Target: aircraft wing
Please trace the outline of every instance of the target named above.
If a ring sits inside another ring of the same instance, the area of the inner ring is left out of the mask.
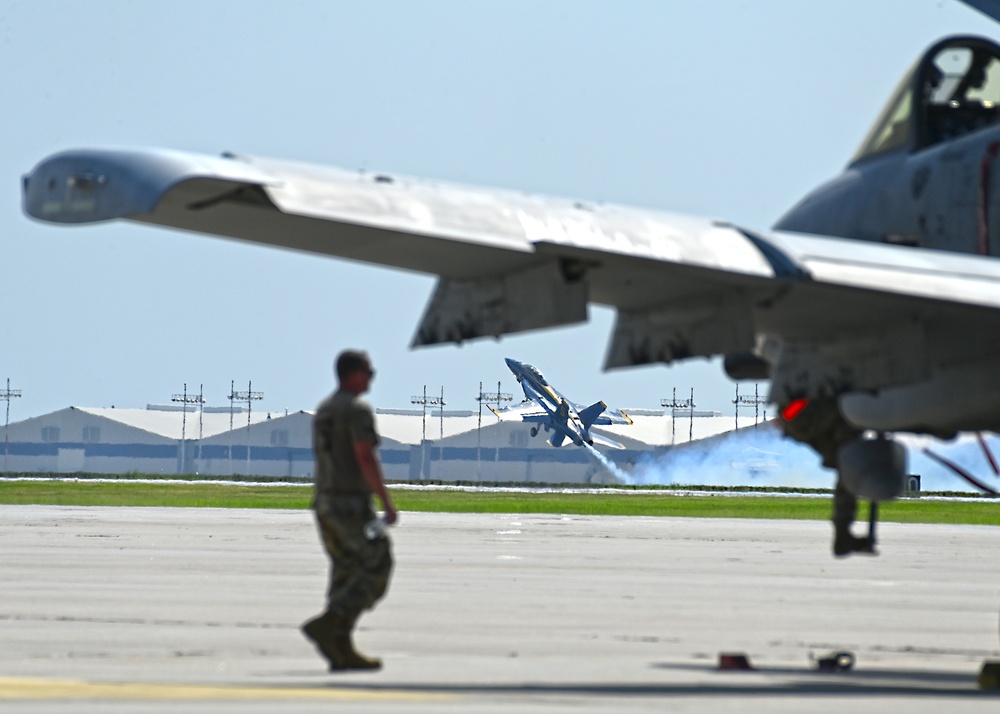
[[[703,356],[753,351],[771,364],[772,400],[780,402],[801,396],[871,390],[920,382],[938,370],[1000,354],[1000,260],[910,248],[774,232],[762,234],[717,221],[664,212],[576,201],[232,155],[212,157],[168,150],[74,150],[47,158],[24,178],[24,211],[41,220],[70,224],[125,219],[438,275],[440,279],[412,342],[417,345],[463,340],[585,321],[589,302],[616,307],[619,316],[607,351],[606,368]]]
[[[485,404],[495,416],[502,420],[511,421],[522,421],[541,422],[550,421],[550,416],[543,408],[534,401],[526,399],[518,404],[500,408],[496,408],[489,404]]]
[[[961,0],[967,5],[974,8],[989,17],[1000,22],[1000,0]]]
[[[537,403],[531,400],[525,400],[518,404],[499,409],[491,409],[498,417],[508,420],[518,420],[536,423],[540,423],[551,422],[551,415],[547,412]]]
[[[65,224],[125,219],[438,275],[442,278],[413,340],[416,346],[586,321],[589,300],[640,310],[650,301],[641,293],[650,287],[649,275],[624,276],[631,264],[594,264],[588,250],[608,250],[619,255],[747,276],[771,277],[772,271],[756,249],[738,231],[698,218],[456,185],[226,154],[218,157],[154,149],[69,151],[49,157],[24,178],[24,209],[37,219]],[[701,289],[702,277],[678,276],[685,292]],[[582,257],[561,254],[562,247],[585,252]]]
[[[634,422],[624,410],[607,407],[604,412],[591,423],[598,426],[615,425],[630,425]],[[579,412],[585,407],[582,405],[574,404],[574,408]]]

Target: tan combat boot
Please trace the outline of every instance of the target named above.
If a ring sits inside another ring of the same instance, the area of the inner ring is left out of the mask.
[[[342,618],[334,613],[328,612],[305,623],[301,629],[305,637],[311,641],[329,663],[331,671],[336,668],[343,669],[337,666],[342,658],[335,643],[336,633],[343,625]]]
[[[332,641],[333,645],[332,649],[334,657],[330,658],[330,670],[380,670],[383,664],[379,658],[366,657],[355,650],[350,633],[334,635]]]

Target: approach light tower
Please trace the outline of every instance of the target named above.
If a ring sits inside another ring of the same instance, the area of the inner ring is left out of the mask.
[[[755,410],[755,415],[754,426],[756,429],[759,419],[759,408],[762,404],[766,405],[768,402],[767,398],[759,397],[758,384],[755,383],[754,397],[739,395],[739,384],[737,381],[736,388],[736,398],[733,400],[735,416],[735,429],[738,430],[738,426],[739,408],[744,407],[753,406]],[[765,420],[766,418],[766,410],[765,412]]]
[[[425,478],[424,472],[427,461],[425,457],[426,439],[426,421],[427,405],[439,406],[441,412],[440,416],[441,422],[441,438],[443,441],[443,411],[445,403],[444,398],[443,386],[442,385],[440,397],[428,397],[426,384],[423,388],[423,396],[411,396],[411,404],[420,404],[422,407],[422,429],[421,452],[421,480]]]
[[[10,378],[6,379],[6,388],[0,392],[0,399],[6,401],[5,431],[4,434],[4,471],[8,471],[8,448],[9,438],[8,431],[9,424],[10,402],[12,398],[19,398],[23,395],[20,390],[12,390],[10,386]]]
[[[186,442],[186,416],[188,404],[197,404],[200,411],[205,400],[203,398],[203,385],[200,385],[198,395],[188,395],[186,382],[184,384],[182,394],[174,394],[171,398],[171,402],[177,402],[182,404],[182,430],[180,468],[179,473],[183,473],[186,466],[186,456],[185,452]],[[199,430],[199,441],[201,437],[200,428]]]
[[[497,390],[496,394],[483,392],[483,382],[479,383],[479,393],[476,399],[479,404],[479,416],[477,430],[477,481],[481,480],[480,464],[481,460],[481,437],[482,415],[482,407],[483,403],[490,404],[495,403],[498,410],[503,402],[509,402],[513,401],[513,395],[509,393],[504,393],[500,392],[501,384],[498,380]],[[498,455],[499,445],[498,443],[495,454],[495,461],[498,461]],[[500,420],[499,414],[497,415],[498,425]]]
[[[668,400],[664,398],[660,400],[661,407],[671,409],[671,425],[672,429],[671,440],[671,446],[675,443],[675,418],[677,409],[688,409],[690,421],[689,428],[689,442],[693,440],[693,419],[694,409],[696,405],[693,396],[693,386],[690,392],[690,397],[686,400],[678,401],[676,394],[676,388],[673,389],[672,398]]]
[[[232,475],[232,446],[233,406],[234,402],[246,402],[248,418],[247,420],[246,461],[247,470],[246,475],[250,475],[250,434],[252,402],[262,400],[264,396],[263,392],[256,392],[252,390],[252,382],[248,381],[248,389],[245,391],[236,391],[234,388],[234,382],[231,382],[231,391],[229,397],[231,405],[230,412],[230,470]]]

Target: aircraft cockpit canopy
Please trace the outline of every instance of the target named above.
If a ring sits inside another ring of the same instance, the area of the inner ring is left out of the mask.
[[[537,382],[543,385],[547,385],[548,384],[546,380],[538,368],[532,365],[528,364],[524,364],[523,366],[526,372],[530,373],[535,378]]]
[[[986,39],[970,37],[954,37],[943,40],[929,50],[904,78],[862,144],[851,163],[899,149],[922,150],[1000,122],[1000,46]]]

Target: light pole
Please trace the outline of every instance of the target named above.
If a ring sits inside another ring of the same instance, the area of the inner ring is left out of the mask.
[[[421,466],[420,477],[422,481],[425,477],[424,471],[427,460],[425,455],[426,443],[426,418],[427,406],[439,405],[441,412],[441,439],[443,439],[443,408],[445,404],[443,394],[443,386],[441,387],[441,397],[428,397],[426,384],[423,388],[423,396],[411,396],[411,404],[418,404],[422,405],[422,429],[421,452]]]
[[[671,409],[671,426],[672,430],[671,439],[671,445],[675,444],[675,422],[676,410],[681,409],[688,409],[690,414],[689,435],[689,441],[693,441],[693,416],[695,405],[693,397],[693,388],[692,386],[689,399],[679,401],[676,396],[676,388],[673,389],[672,398],[668,400],[664,398],[660,400],[660,406]]]
[[[188,395],[186,382],[184,385],[182,394],[174,394],[171,398],[171,402],[178,402],[182,404],[182,434],[179,473],[183,473],[186,466],[186,455],[185,451],[186,445],[186,413],[188,404],[198,404],[199,408],[204,402],[201,385],[198,396]]]
[[[483,392],[482,383],[481,381],[479,394],[476,399],[479,403],[479,433],[477,433],[477,480],[481,480],[480,469],[481,433],[482,405],[484,402],[488,405],[495,402],[497,410],[499,410],[503,402],[509,402],[513,400],[513,395],[509,393],[504,393],[500,392],[501,384],[498,380],[497,390],[496,394]],[[495,462],[498,462],[499,442],[499,429],[496,437],[498,440],[495,452]],[[500,418],[497,414],[497,420],[499,425]]]
[[[234,402],[245,402],[247,406],[247,411],[248,417],[247,421],[246,456],[246,475],[250,475],[250,433],[252,402],[262,400],[264,396],[263,392],[256,392],[252,390],[252,382],[248,382],[248,389],[245,391],[236,391],[231,387],[231,392],[229,398],[231,403],[230,416],[230,464],[232,460],[232,418],[233,410],[232,406]]]
[[[735,429],[738,430],[738,425],[739,407],[754,406],[755,410],[755,415],[754,426],[756,429],[759,419],[759,408],[761,404],[767,404],[767,399],[759,396],[758,389],[758,384],[755,383],[754,397],[746,396],[740,396],[739,391],[739,385],[737,382],[736,387],[736,397],[733,401],[735,408]]]
[[[6,401],[5,431],[4,434],[4,471],[8,471],[8,448],[9,438],[8,431],[9,424],[10,402],[12,398],[20,398],[22,395],[20,390],[12,390],[10,386],[10,378],[6,379],[6,389],[0,392],[0,398]]]

